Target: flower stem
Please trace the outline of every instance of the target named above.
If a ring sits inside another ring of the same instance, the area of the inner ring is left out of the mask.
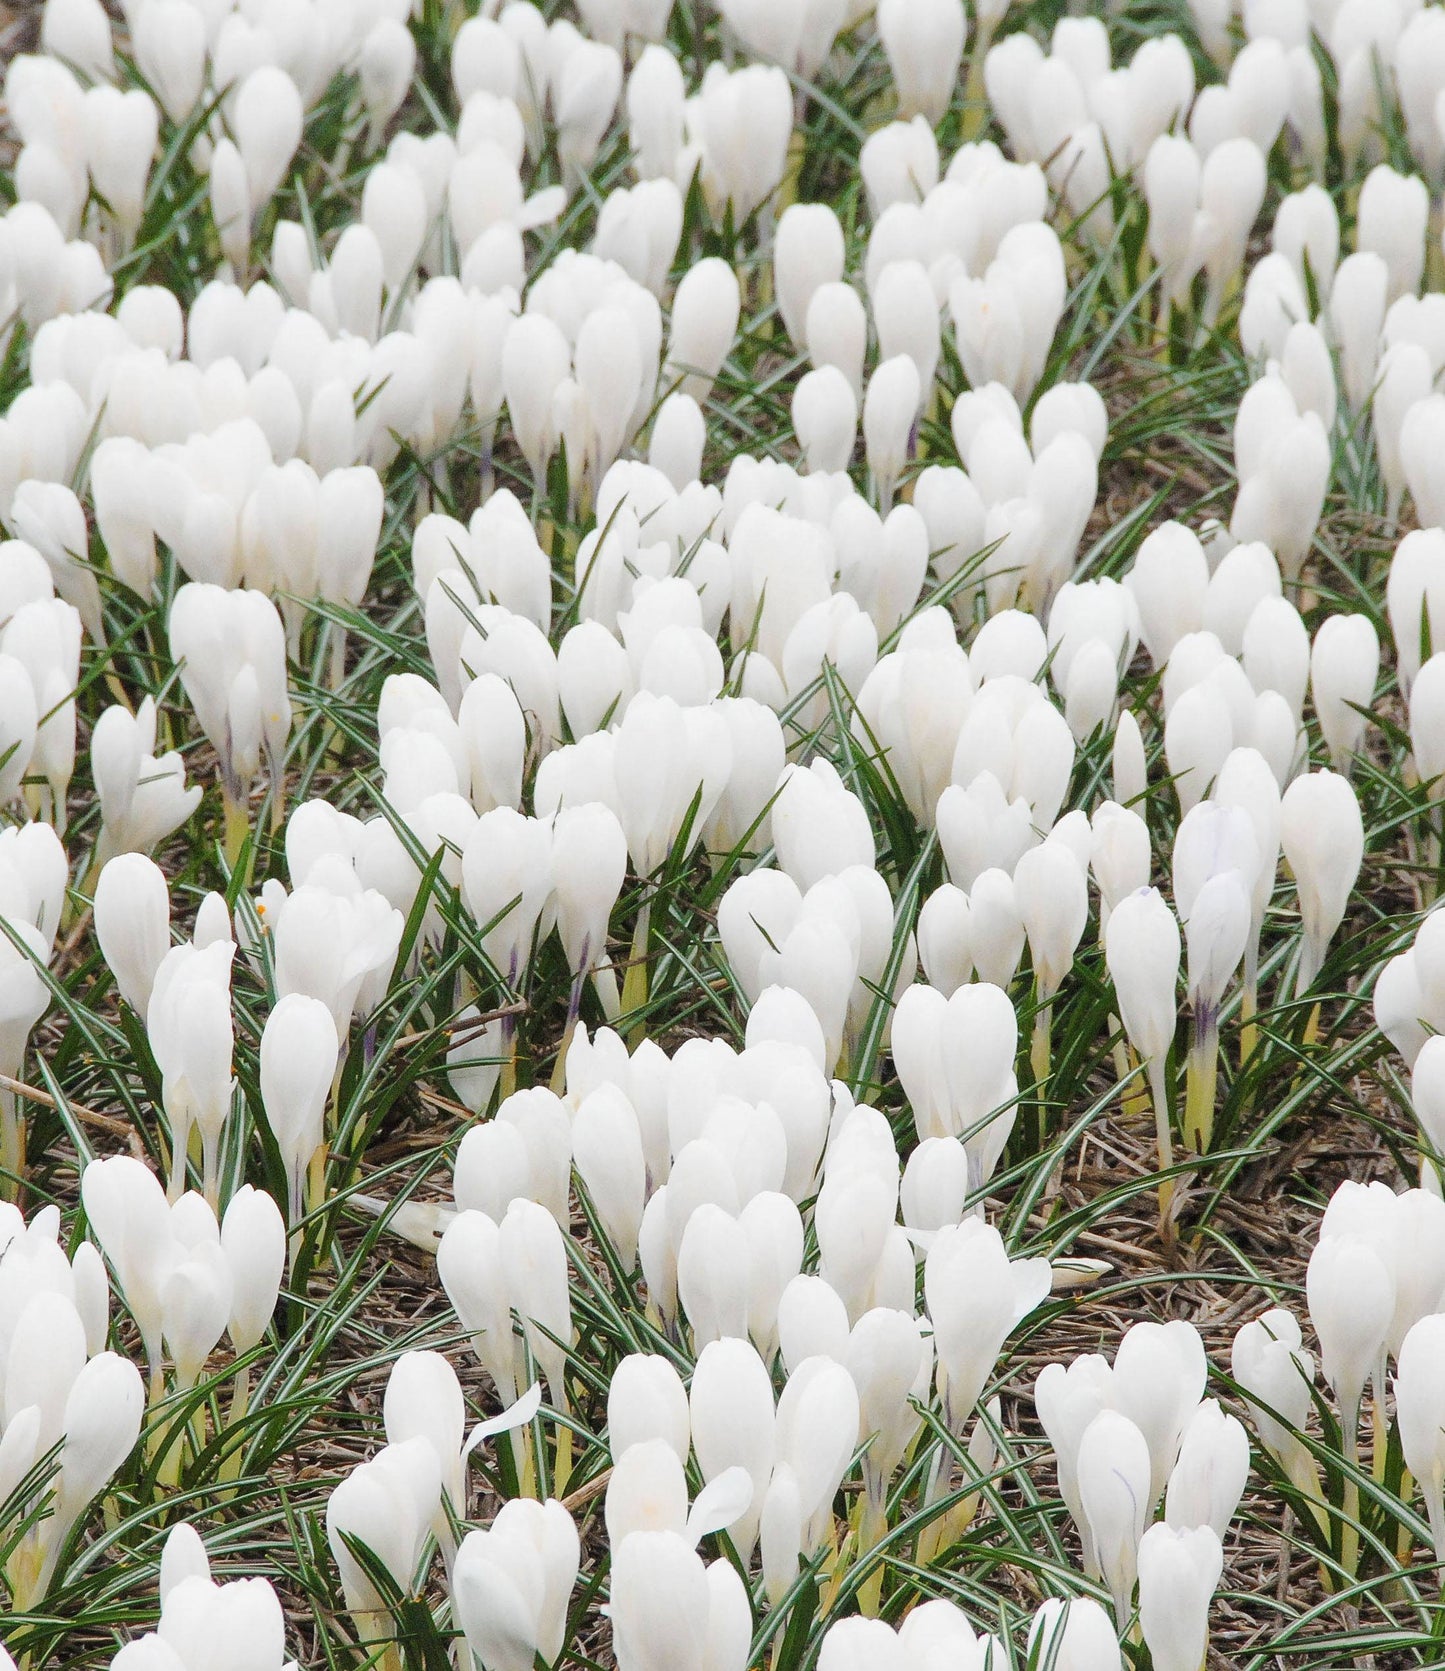
[[[5,1173],[0,1191],[6,1200],[17,1201],[21,1192],[25,1166],[26,1136],[25,1118],[18,1098],[14,1092],[4,1089],[0,1094],[0,1168]]]
[[[1358,1399],[1349,1409],[1341,1411],[1341,1428],[1344,1460],[1346,1464],[1342,1506],[1341,1567],[1347,1580],[1355,1576],[1359,1558],[1359,1488],[1356,1476],[1359,1460],[1358,1433],[1359,1410]]]
[[[1153,1104],[1159,1162],[1161,1174],[1167,1174],[1172,1170],[1174,1159],[1168,1090],[1163,1061],[1156,1058],[1148,1061],[1147,1068],[1151,1100]],[[1167,1242],[1173,1241],[1174,1231],[1172,1212],[1176,1183],[1173,1177],[1161,1176],[1158,1187],[1160,1235]]]
[[[228,867],[234,871],[238,864],[247,838],[250,832],[249,805],[245,800],[234,798],[228,789],[223,788],[224,828],[224,852]]]
[[[1200,1005],[1195,1015],[1187,1068],[1186,1097],[1183,1131],[1185,1145],[1193,1154],[1206,1153],[1212,1140],[1217,1085],[1219,1039],[1217,1010],[1210,1006]]]
[[[223,1431],[229,1433],[245,1418],[249,1405],[250,1383],[250,1364],[243,1364],[237,1371]],[[240,1475],[242,1446],[239,1441],[221,1463],[219,1474],[221,1480],[228,1483],[236,1480]]]
[[[1051,1021],[1052,999],[1040,994],[1040,1003],[1035,1017],[1030,1046],[1030,1062],[1034,1080],[1036,1098],[1040,1106],[1040,1129],[1042,1133],[1042,1088],[1049,1078],[1051,1067]]]
[[[647,950],[650,935],[650,916],[651,904],[650,899],[640,910],[637,921],[619,1007],[619,1017],[632,1016],[646,1005],[648,993]],[[629,1044],[633,1049],[641,1040],[644,1024],[639,1016],[631,1030]]]

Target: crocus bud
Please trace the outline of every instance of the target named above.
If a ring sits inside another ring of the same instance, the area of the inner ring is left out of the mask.
[[[1210,574],[1203,548],[1194,532],[1176,523],[1167,523],[1146,536],[1123,583],[1133,595],[1139,613],[1140,635],[1156,667],[1164,666],[1178,641],[1201,626]]]
[[[514,1343],[510,1295],[501,1259],[499,1225],[481,1211],[463,1210],[446,1229],[437,1250],[438,1273],[448,1297],[471,1338],[472,1348],[505,1399],[515,1398],[519,1365]]]
[[[170,945],[169,922],[170,901],[164,874],[148,857],[132,852],[111,860],[103,869],[96,887],[94,908],[97,939],[122,996],[144,1021],[158,968]]]
[[[614,1462],[620,1459],[632,1445],[659,1438],[666,1442],[681,1462],[686,1460],[690,1439],[690,1423],[687,1393],[675,1368],[665,1357],[635,1353],[623,1359],[613,1373],[608,1392],[608,1444]]]
[[[567,340],[555,322],[544,313],[526,312],[508,330],[502,354],[502,380],[513,427],[538,489],[545,484],[547,464],[558,440],[553,425],[554,394],[570,373],[571,355]]]
[[[969,894],[972,952],[979,979],[1006,990],[1016,973],[1026,938],[1012,878],[1002,869],[988,868],[976,875]]]
[[[1039,992],[1044,1001],[1052,997],[1071,967],[1087,918],[1087,885],[1084,869],[1071,851],[1060,841],[1047,841],[1023,854],[1013,872],[1019,910],[1027,933]]]
[[[58,1552],[66,1532],[93,1499],[102,1491],[136,1445],[145,1408],[145,1393],[140,1374],[130,1362],[114,1353],[102,1352],[84,1365],[69,1391],[64,1410],[64,1432],[58,1500],[52,1546]]]
[[[887,1484],[920,1424],[909,1398],[918,1396],[920,1375],[925,1395],[931,1356],[917,1320],[906,1312],[880,1307],[865,1313],[849,1336],[845,1362],[858,1390],[860,1414],[859,1434],[869,1441],[863,1464],[865,1480],[874,1506],[881,1509]]]
[[[193,1525],[183,1521],[173,1526],[167,1535],[161,1556],[158,1590],[163,1610],[169,1593],[187,1578],[198,1577],[209,1579],[211,1575],[209,1561],[203,1541]]]
[[[367,112],[371,145],[378,143],[387,125],[404,101],[415,66],[416,47],[414,39],[403,23],[394,18],[382,18],[365,35],[360,56],[359,75],[364,104]]]
[[[1327,617],[1314,636],[1310,662],[1310,684],[1321,732],[1335,770],[1347,776],[1354,755],[1359,751],[1378,676],[1380,653],[1378,636],[1370,619],[1363,614],[1334,614]]]
[[[1361,251],[1346,258],[1334,276],[1329,299],[1329,316],[1340,352],[1342,385],[1351,410],[1358,412],[1363,408],[1373,388],[1381,333],[1387,302],[1389,271],[1383,259],[1371,251]]]
[[[916,930],[920,958],[930,984],[949,996],[971,977],[974,966],[969,927],[970,909],[968,895],[951,884],[945,884],[930,895],[920,911]]]
[[[751,1611],[743,1584],[727,1561],[716,1561],[706,1568],[686,1537],[669,1530],[631,1532],[612,1552],[611,1607],[614,1629],[614,1647],[619,1671],[660,1671],[661,1666],[717,1663],[731,1671],[746,1663]],[[735,1657],[740,1637],[742,1658]]]
[[[1087,1520],[1098,1569],[1111,1594],[1116,1622],[1121,1629],[1129,1617],[1139,1549],[1150,1507],[1150,1451],[1143,1435],[1133,1422],[1113,1409],[1104,1409],[1090,1423],[1080,1439],[1077,1468],[1079,1497]]]
[[[570,179],[591,168],[622,91],[623,65],[620,53],[603,41],[579,40],[552,71],[551,101],[557,126],[558,155]]]
[[[1147,1322],[1135,1324],[1125,1333],[1115,1357],[1113,1380],[1113,1404],[1135,1423],[1146,1440],[1150,1456],[1149,1511],[1163,1491],[1178,1454],[1181,1438],[1201,1396],[1207,1372],[1203,1346],[1196,1328],[1180,1319],[1164,1325]]]
[[[999,988],[981,982],[957,987],[949,1000],[930,986],[910,986],[902,995],[895,1011],[892,1044],[895,1065],[911,1106],[920,1137],[961,1136],[971,1142],[981,1141],[983,1124],[1016,1094],[1011,1070],[1017,1046],[1017,1025],[1011,1003]]]
[[[850,1465],[859,1434],[860,1407],[858,1390],[848,1368],[824,1356],[804,1359],[790,1375],[778,1402],[775,1440],[779,1462],[791,1468],[797,1481],[805,1536],[810,1546],[831,1526],[832,1503],[842,1479]]]
[[[504,1504],[489,1529],[469,1532],[458,1549],[452,1572],[453,1603],[469,1649],[493,1671],[527,1671],[538,1659],[550,1664],[561,1652],[568,1606],[577,1575],[580,1549],[575,1523],[561,1502],[516,1499]]]
[[[1394,1279],[1377,1252],[1362,1238],[1355,1235],[1339,1235],[1322,1238],[1310,1258],[1306,1286],[1310,1317],[1321,1345],[1321,1370],[1333,1389],[1340,1408],[1342,1429],[1348,1453],[1353,1456],[1357,1444],[1356,1427],[1363,1387],[1382,1355],[1396,1297]]]
[[[653,467],[659,469],[679,492],[699,479],[706,436],[706,423],[697,401],[685,393],[677,392],[665,398],[658,410],[649,443],[648,460]]]
[[[262,593],[189,582],[178,590],[167,622],[171,656],[179,665],[181,681],[201,726],[217,750],[228,797],[235,803],[242,802],[259,767],[263,746],[276,771],[284,752],[292,718],[287,682],[284,628],[274,603]]]
[[[1445,528],[1431,527],[1414,530],[1399,543],[1391,562],[1386,591],[1387,612],[1396,649],[1402,688],[1406,697],[1422,663],[1438,643],[1445,643]]]
[[[909,6],[906,0],[883,0],[878,13],[878,26],[898,93],[900,114],[905,118],[920,113],[935,125],[947,110],[962,56],[967,21],[960,0],[927,0],[923,5]]]
[[[897,354],[905,354],[912,358],[920,374],[921,400],[932,386],[940,351],[940,337],[936,302],[929,274],[921,261],[907,259],[890,261],[880,272],[873,287],[872,300],[875,328],[878,338],[880,363]]]
[[[1249,1443],[1244,1429],[1237,1419],[1223,1411],[1216,1400],[1205,1399],[1191,1416],[1166,1490],[1165,1520],[1179,1530],[1207,1524],[1222,1539],[1247,1483],[1249,1471]]]
[[[94,191],[105,200],[114,226],[123,244],[131,242],[141,221],[151,163],[158,137],[159,113],[151,97],[139,88],[124,92],[112,87],[98,86],[87,92],[84,108],[88,142],[88,162]]]
[[[1145,1531],[1138,1549],[1139,1609],[1140,1627],[1158,1671],[1197,1671],[1205,1659],[1208,1637],[1208,1608],[1222,1572],[1223,1556],[1218,1534],[1208,1525],[1181,1531],[1168,1524],[1157,1524]]]
[[[1147,155],[1144,173],[1144,189],[1149,211],[1148,238],[1149,249],[1164,276],[1168,301],[1180,305],[1198,268],[1190,259],[1195,247],[1195,224],[1198,208],[1201,161],[1195,146],[1186,137],[1166,134],[1156,138]]]
[[[599,480],[621,452],[632,432],[632,412],[642,393],[644,372],[635,331],[627,315],[620,309],[604,307],[589,313],[579,330],[573,354],[577,388],[591,420],[592,466]],[[569,471],[574,479],[578,476],[577,461],[569,444]],[[565,426],[559,425],[566,441]]]
[[[845,374],[836,365],[823,364],[800,379],[794,392],[791,411],[794,429],[805,456],[808,470],[815,473],[845,471],[851,461],[857,438],[858,408],[854,391]]]
[[[1432,392],[1432,364],[1428,352],[1416,342],[1393,342],[1381,353],[1371,407],[1377,460],[1385,486],[1385,514],[1391,523],[1397,522],[1408,481],[1404,448],[1405,424],[1417,406],[1428,406]],[[1428,477],[1416,476],[1429,501]],[[1428,412],[1421,415],[1427,429],[1434,417]],[[1415,436],[1412,447],[1419,442]]]
[[[1265,161],[1258,144],[1249,138],[1229,138],[1209,152],[1201,171],[1200,204],[1205,226],[1205,269],[1208,280],[1204,314],[1211,321],[1217,317],[1227,287],[1239,272],[1250,232],[1264,197]]]
[[[1101,927],[1106,930],[1113,911],[1127,895],[1148,887],[1151,864],[1151,852],[1147,825],[1139,814],[1114,802],[1104,802],[1090,819],[1091,833],[1089,864],[1099,890]]]
[[[481,816],[467,838],[462,865],[462,891],[477,926],[483,948],[504,980],[517,987],[531,964],[535,935],[551,892],[550,855],[552,830],[548,820],[528,818],[509,807],[497,807]]]
[[[88,1162],[82,1177],[82,1200],[91,1229],[110,1262],[141,1335],[154,1382],[160,1373],[162,1322],[161,1284],[168,1270],[167,1254],[171,1243],[169,1208],[159,1182],[148,1167],[126,1155]]]
[[[775,1451],[775,1414],[771,1381],[755,1349],[746,1340],[726,1339],[712,1342],[699,1355],[690,1390],[693,1445],[704,1480],[712,1481],[734,1466],[744,1468],[754,1485],[752,1504],[733,1528],[733,1542],[740,1553],[752,1551]]]
[[[19,797],[35,750],[39,719],[36,692],[25,664],[13,655],[0,654],[0,763],[0,804],[10,805]]]
[[[572,1339],[571,1305],[566,1247],[554,1216],[537,1203],[515,1198],[499,1226],[499,1244],[512,1306],[521,1321],[525,1341],[542,1373],[552,1403],[559,1409],[566,1409],[565,1361]]]
[[[1432,1315],[1421,1318],[1407,1333],[1399,1353],[1394,1386],[1401,1444],[1407,1468],[1418,1482],[1424,1499],[1437,1561],[1445,1547],[1445,1412],[1442,1408],[1442,1391],[1445,1387],[1445,1316]]]
[[[31,479],[20,482],[5,518],[17,537],[39,552],[50,566],[57,593],[79,611],[88,636],[97,641],[104,640],[98,583],[88,561],[88,537],[83,509],[73,490],[60,483]]]
[[[1373,252],[1384,260],[1388,276],[1387,297],[1390,302],[1403,295],[1414,295],[1419,289],[1424,268],[1424,252],[1429,211],[1429,193],[1424,181],[1418,175],[1401,175],[1382,163],[1370,171],[1360,189],[1357,213],[1356,248]]]
[[[1411,1104],[1417,1120],[1436,1155],[1445,1154],[1445,1090],[1445,1039],[1438,1034],[1422,1038],[1412,1065],[1411,1088]],[[1417,991],[1414,1007],[1417,1011],[1424,1008],[1424,999]],[[1377,988],[1377,1012],[1379,1009],[1378,986],[1384,984],[1385,976],[1382,972]]]
[[[1250,893],[1241,871],[1231,869],[1207,877],[1192,902],[1186,920],[1188,955],[1188,990],[1198,1023],[1212,1026],[1226,989],[1245,952],[1250,931]]]
[[[1234,1337],[1231,1355],[1231,1373],[1246,1395],[1259,1438],[1297,1482],[1310,1464],[1298,1432],[1303,1431],[1312,1403],[1314,1360],[1303,1348],[1299,1323],[1290,1311],[1276,1307],[1241,1327]]]
[[[147,1013],[147,1028],[152,1050],[162,1073],[164,1106],[172,1137],[171,1199],[184,1188],[186,1146],[193,1123],[202,1139],[204,1183],[208,1200],[214,1205],[217,1198],[220,1135],[231,1110],[233,1035],[230,981],[234,944],[221,940],[203,949],[184,944],[169,949],[157,968]]]
[[[708,258],[691,267],[678,286],[674,299],[666,364],[662,375],[665,385],[680,379],[680,390],[700,403],[706,400],[736,334],[741,303],[737,276],[729,264],[717,258]]]
[[[81,70],[93,81],[111,80],[115,72],[110,24],[98,0],[50,0],[44,9],[41,26],[41,44],[47,54]]]
[[[911,450],[913,428],[920,402],[922,386],[917,365],[909,355],[898,355],[882,363],[870,379],[863,409],[863,428],[868,461],[880,507],[890,506],[897,482]]]
[[[1040,1259],[1010,1261],[997,1231],[972,1218],[939,1232],[926,1258],[924,1291],[934,1330],[939,1388],[948,1425],[958,1433],[977,1404],[1008,1333],[1044,1300],[1052,1284],[1047,1260]]]
[[[164,1338],[170,1349],[178,1390],[193,1387],[226,1328],[232,1307],[233,1285],[230,1269],[218,1241],[203,1240],[186,1249],[168,1274],[162,1293],[164,1309]],[[213,1217],[208,1226],[211,1236],[216,1234]]]
[[[130,34],[136,62],[172,123],[181,124],[197,104],[204,82],[206,63],[205,21],[184,4],[163,0],[158,8],[145,7],[136,17]]]
[[[970,381],[976,388],[990,382],[1003,383],[1020,402],[1026,400],[1040,380],[1068,292],[1060,243],[1053,229],[1041,222],[1030,221],[1012,226],[999,241],[997,251],[983,279],[955,278],[949,292],[949,306],[958,334],[959,353]]]
[[[1112,1371],[1102,1356],[1092,1354],[1075,1358],[1068,1366],[1054,1362],[1045,1366],[1034,1384],[1034,1399],[1038,1415],[1055,1453],[1060,1493],[1074,1518],[1082,1541],[1086,1568],[1097,1571],[1088,1524],[1079,1492],[1077,1464],[1080,1440],[1097,1413],[1112,1406]]]
[[[609,921],[626,875],[627,841],[615,813],[604,804],[593,802],[560,809],[552,822],[551,865],[559,935],[574,975],[579,977],[605,960]]]
[[[847,378],[856,401],[863,399],[863,366],[867,340],[867,314],[862,300],[851,286],[840,281],[828,281],[817,286],[808,299],[804,335],[809,358],[814,368],[833,365]]]
[[[780,868],[801,888],[809,887],[826,876],[835,875],[852,864],[873,865],[875,849],[866,813],[859,799],[848,791],[829,762],[819,759],[806,769],[789,764],[780,782],[772,810],[772,830]]]
[[[630,1102],[618,1088],[604,1085],[589,1093],[579,1104],[572,1123],[572,1146],[575,1166],[623,1269],[630,1269],[636,1257],[638,1232],[645,1203],[646,1169],[638,1120]]]
[[[1106,962],[1115,991],[1125,1032],[1153,1079],[1156,1103],[1164,1088],[1159,1078],[1177,1023],[1177,990],[1181,957],[1181,938],[1177,922],[1157,889],[1145,888],[1126,896],[1111,913],[1106,934]]]
[[[1364,832],[1359,802],[1348,780],[1335,772],[1325,770],[1296,777],[1281,799],[1280,844],[1295,876],[1303,933],[1298,973],[1298,991],[1308,991],[1321,968],[1330,940],[1341,922],[1363,859]]]
[[[826,204],[791,204],[780,215],[774,237],[773,254],[774,286],[783,323],[794,346],[801,349],[806,343],[805,331],[812,297],[821,285],[839,283],[843,274],[845,254],[843,232],[836,215]]]
[[[1122,1665],[1117,1632],[1106,1611],[1093,1599],[1075,1597],[1066,1602],[1051,1597],[1040,1606],[1031,1623],[1028,1638],[1028,1652],[1033,1663],[1046,1666],[1052,1664],[1063,1671],[1119,1671]]]
[[[265,64],[250,72],[235,91],[229,121],[246,171],[251,215],[255,215],[272,200],[301,140],[304,114],[301,97],[290,75],[270,64]]]
[[[1112,749],[1113,796],[1116,803],[1128,807],[1137,804],[1146,791],[1147,777],[1146,760],[1142,738],[1137,719],[1127,710],[1120,714],[1116,727]]]
[[[430,1441],[418,1436],[400,1444],[390,1445],[349,1473],[329,1495],[326,1514],[327,1540],[341,1576],[346,1605],[363,1640],[376,1641],[389,1619],[385,1599],[349,1545],[353,1542],[362,1545],[403,1596],[411,1594],[422,1540],[433,1519],[440,1494],[440,1465]]]
[[[734,226],[740,226],[773,192],[784,177],[793,116],[792,92],[784,71],[775,65],[752,64],[730,74],[720,62],[710,64],[695,100],[696,126],[702,149],[702,182],[715,216],[720,219],[724,203],[731,203]]]
[[[212,214],[223,253],[234,270],[245,273],[249,266],[250,244],[250,190],[244,162],[235,143],[228,136],[217,144],[213,153],[209,173],[209,195]]]
[[[336,1026],[329,1008],[320,1000],[296,992],[282,997],[267,1019],[261,1039],[260,1074],[263,1107],[282,1156],[288,1183],[288,1221],[294,1228],[301,1218],[301,1188],[305,1170],[324,1139],[324,1117],[340,1049]]]
[[[678,61],[671,52],[656,44],[648,44],[636,60],[627,82],[625,99],[631,144],[635,154],[634,165],[640,181],[672,176],[683,143],[686,88]]]
[[[221,1244],[232,1278],[231,1308],[227,1328],[233,1350],[240,1356],[251,1350],[262,1339],[274,1312],[286,1258],[286,1230],[284,1221],[271,1195],[244,1184],[230,1200],[221,1224]]]

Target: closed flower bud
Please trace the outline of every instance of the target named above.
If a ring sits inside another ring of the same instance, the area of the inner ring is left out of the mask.
[[[273,198],[300,143],[303,123],[302,99],[292,78],[273,65],[265,64],[250,72],[235,90],[229,121],[246,171],[251,215],[258,213]]]
[[[667,1443],[680,1462],[685,1461],[690,1444],[690,1422],[687,1395],[677,1371],[665,1357],[635,1353],[620,1362],[609,1383],[607,1420],[609,1449],[615,1463],[632,1445],[659,1438]]]
[[[169,922],[169,896],[164,875],[152,861],[139,853],[122,855],[105,865],[96,887],[94,908],[97,939],[122,995],[144,1021],[157,971],[170,945]]]
[[[927,0],[923,5],[910,5],[907,0],[883,0],[878,12],[878,26],[899,95],[900,112],[904,117],[919,113],[936,124],[946,111],[962,57],[967,20],[960,0]]]
[[[1158,1671],[1195,1671],[1204,1660],[1208,1639],[1208,1608],[1222,1571],[1223,1559],[1218,1534],[1208,1525],[1182,1531],[1164,1523],[1150,1527],[1143,1535],[1138,1548],[1139,1605],[1140,1627]]]
[[[1093,1599],[1075,1597],[1066,1602],[1051,1597],[1042,1604],[1031,1622],[1028,1639],[1028,1651],[1038,1665],[1054,1665],[1061,1671],[1119,1671],[1122,1665],[1117,1632],[1106,1611]]]
[[[294,1227],[300,1219],[302,1178],[311,1158],[324,1139],[324,1117],[339,1054],[337,1029],[329,1008],[316,998],[294,993],[282,997],[267,1019],[261,1039],[260,1071],[262,1102],[285,1166],[289,1193],[289,1223]]]
[[[1111,913],[1106,938],[1106,961],[1120,1007],[1120,1014],[1131,1043],[1154,1077],[1159,1072],[1173,1038],[1177,1017],[1177,987],[1180,965],[1181,941],[1177,922],[1157,889],[1147,888],[1127,895]]]
[[[846,470],[852,458],[857,439],[858,409],[856,397],[846,375],[834,364],[823,364],[800,379],[793,396],[792,415],[794,429],[810,472],[834,472]]]
[[[674,298],[664,384],[681,378],[680,389],[700,402],[707,398],[736,334],[740,307],[740,294],[737,277],[730,265],[716,258],[709,258],[691,267],[679,284]]]
[[[1364,1385],[1382,1354],[1395,1300],[1395,1283],[1389,1270],[1369,1243],[1355,1235],[1339,1235],[1322,1238],[1309,1259],[1306,1286],[1310,1316],[1321,1345],[1321,1368],[1339,1403],[1344,1441],[1352,1456],[1356,1446],[1356,1424]]]
[[[1419,1484],[1424,1499],[1437,1561],[1445,1547],[1445,1418],[1441,1406],[1442,1370],[1445,1366],[1445,1316],[1424,1316],[1409,1330],[1400,1349],[1394,1385],[1401,1444],[1407,1468]]]
[[[262,1339],[274,1312],[286,1259],[286,1225],[273,1199],[265,1192],[244,1184],[230,1200],[221,1224],[221,1246],[233,1279],[228,1332],[233,1350],[243,1356]]]
[[[845,254],[842,230],[835,213],[825,204],[791,204],[781,213],[774,237],[773,256],[774,285],[784,326],[795,347],[801,349],[806,344],[806,329],[812,297],[821,285],[838,283],[842,278]]]
[[[1099,1571],[1112,1595],[1116,1623],[1121,1626],[1129,1617],[1140,1543],[1148,1517],[1150,1502],[1150,1455],[1148,1445],[1135,1423],[1115,1410],[1105,1409],[1095,1416],[1081,1437],[1078,1456],[1078,1487]]]
[[[1316,632],[1311,651],[1310,684],[1321,732],[1334,770],[1347,775],[1354,755],[1358,753],[1368,719],[1365,711],[1371,707],[1379,669],[1380,649],[1377,633],[1368,617],[1361,614],[1331,614]]]
[[[1281,800],[1280,845],[1295,875],[1303,932],[1297,987],[1302,993],[1310,988],[1322,965],[1328,945],[1342,919],[1362,862],[1364,834],[1359,802],[1348,781],[1337,773],[1323,770],[1294,779]]]
[[[1185,1429],[1178,1458],[1171,1473],[1165,1499],[1165,1521],[1179,1529],[1208,1524],[1222,1540],[1239,1502],[1249,1475],[1249,1447],[1246,1432],[1236,1418],[1225,1413],[1214,1399],[1206,1399],[1197,1407]]]
[[[867,341],[867,313],[855,289],[843,282],[834,280],[819,284],[812,292],[807,303],[804,334],[809,359],[815,369],[830,366],[837,368],[847,379],[857,404],[863,401],[863,367]]]

